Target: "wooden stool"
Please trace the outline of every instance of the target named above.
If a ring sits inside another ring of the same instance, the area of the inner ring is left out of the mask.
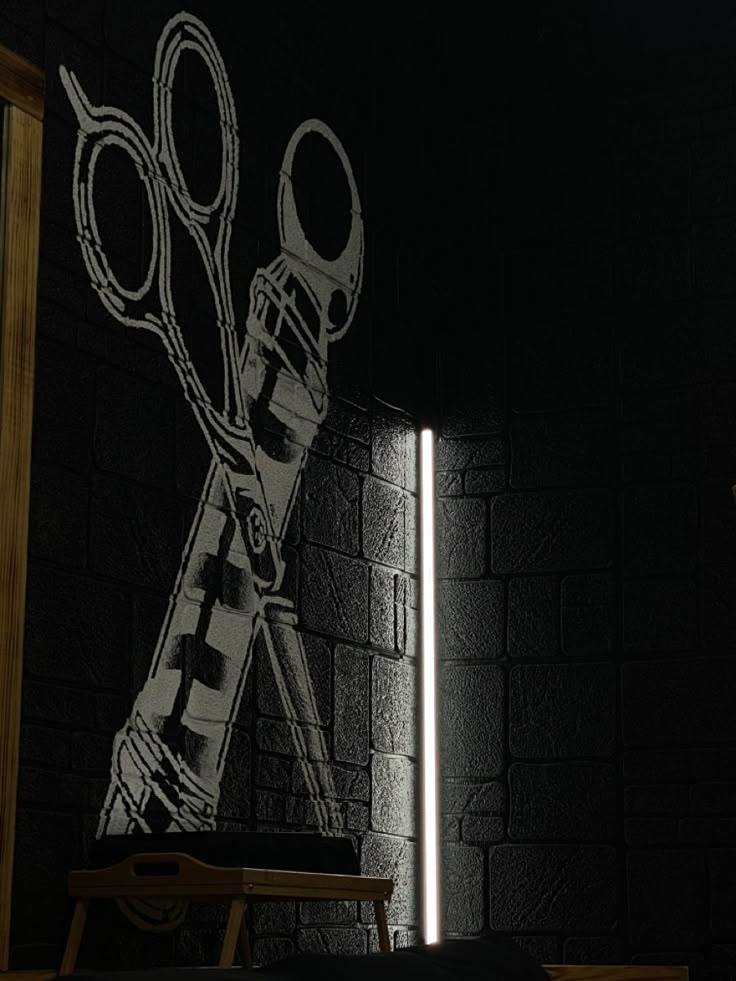
[[[218,966],[225,968],[232,967],[237,946],[244,967],[251,967],[250,943],[244,916],[248,901],[257,898],[304,900],[352,900],[373,902],[375,913],[380,951],[389,953],[390,947],[385,905],[393,893],[393,880],[384,878],[207,865],[184,853],[140,853],[108,868],[72,871],[69,876],[69,894],[77,899],[59,975],[73,973],[85,925],[89,902],[96,898],[174,898],[198,901],[229,901],[230,909]]]

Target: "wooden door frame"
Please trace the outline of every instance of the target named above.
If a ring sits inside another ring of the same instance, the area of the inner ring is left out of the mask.
[[[36,304],[39,239],[42,141],[45,77],[41,70],[0,45],[0,97],[6,102],[2,148],[2,208],[0,212],[0,251],[2,266],[0,333],[0,973],[8,971],[20,721],[28,527],[34,376]]]

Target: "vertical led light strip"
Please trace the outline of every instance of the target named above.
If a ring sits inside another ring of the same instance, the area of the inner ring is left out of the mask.
[[[434,439],[432,430],[423,429],[420,436],[420,491],[421,587],[422,743],[421,750],[423,927],[425,943],[430,944],[440,941],[438,797],[437,688],[437,672],[435,614]]]

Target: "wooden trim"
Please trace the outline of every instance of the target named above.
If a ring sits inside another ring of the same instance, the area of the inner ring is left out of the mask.
[[[69,874],[69,894],[76,897],[166,897],[174,896],[190,899],[213,897],[256,896],[280,896],[297,899],[352,899],[362,901],[387,900],[393,893],[393,880],[355,875],[343,875],[234,867],[210,866],[184,853],[138,853],[111,867],[95,870],[76,870]],[[161,874],[140,874],[135,870],[148,866],[153,868],[170,865],[172,872]]]
[[[89,903],[89,899],[79,899],[75,905],[72,921],[63,955],[59,974],[64,975],[72,973],[74,969],[86,923]]]
[[[619,965],[544,965],[545,971],[553,981],[688,981],[688,968],[684,966]]]
[[[21,696],[32,415],[41,177],[42,122],[12,105],[5,110],[4,157],[4,209],[2,280],[2,333],[0,337],[0,833],[0,972],[8,969],[10,919]]]
[[[44,109],[45,75],[43,71],[14,52],[0,45],[0,97],[21,109],[39,121],[43,119]]]
[[[223,968],[232,968],[235,954],[240,934],[246,906],[245,899],[237,896],[231,903],[222,947],[218,967]]]

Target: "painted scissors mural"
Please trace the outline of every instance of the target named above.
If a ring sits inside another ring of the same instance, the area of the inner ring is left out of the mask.
[[[276,203],[281,253],[253,276],[244,341],[238,339],[232,301],[229,247],[238,191],[239,143],[233,96],[222,59],[208,28],[195,17],[181,12],[167,23],[157,45],[153,81],[153,138],[121,108],[92,105],[74,73],[61,66],[60,75],[79,122],[72,191],[80,245],[92,286],[109,313],[122,324],[154,332],[161,341],[209,447],[212,458],[146,681],[114,742],[109,789],[99,820],[98,835],[139,831],[205,830],[215,828],[220,784],[231,734],[258,636],[267,651],[321,832],[342,827],[329,755],[293,603],[282,594],[285,566],[281,548],[308,449],[328,409],[326,366],[329,343],[342,337],[351,324],[361,290],[363,263],[363,226],[360,201],[350,163],[338,138],[326,124],[313,118],[301,124],[288,141],[281,169]],[[116,277],[101,240],[95,209],[95,174],[100,155],[111,146],[127,153],[137,168],[152,219],[151,257],[142,284],[136,289],[125,288]],[[209,70],[217,99],[222,139],[222,175],[214,200],[204,204],[191,199],[173,136],[172,104],[178,62],[185,51],[197,53]],[[295,153],[307,133],[324,138],[343,166],[351,197],[351,227],[343,253],[327,261],[311,247],[299,222],[292,180]],[[171,232],[176,220],[191,234],[207,275],[219,328],[224,388],[217,401],[209,396],[189,355],[171,288]]]

